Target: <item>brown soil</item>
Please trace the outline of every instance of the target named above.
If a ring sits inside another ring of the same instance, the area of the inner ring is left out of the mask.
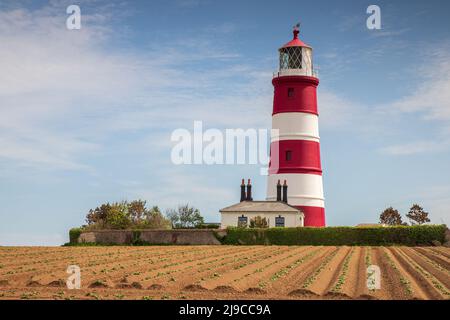
[[[351,248],[344,246],[345,247],[340,247],[338,251],[329,262],[321,271],[316,277],[316,279],[307,288],[318,295],[324,295],[328,294],[331,290],[334,284],[337,280],[341,271],[342,266],[347,255],[350,254]]]
[[[367,287],[367,278],[360,276],[366,274],[365,257],[367,248],[361,247],[355,247],[353,253],[349,262],[348,270],[345,279],[344,283],[340,292],[346,296],[353,298],[359,298],[368,296],[369,294]]]
[[[337,250],[336,247],[319,247],[312,250],[316,253],[309,260],[300,265],[289,273],[288,275],[273,282],[270,282],[268,286],[273,292],[278,292],[283,295],[297,296],[306,296],[315,295],[310,290],[306,290],[302,287],[306,279],[313,274],[318,267],[322,264],[323,260],[327,257],[332,253]],[[290,284],[290,286],[286,286],[286,282]]]
[[[450,259],[450,248],[444,247],[430,247],[428,249],[448,259]]]
[[[422,299],[441,299],[442,297],[428,280],[415,268],[414,264],[397,250],[397,248],[389,248],[389,252],[390,252],[396,261],[399,267],[404,271],[405,277],[411,284],[412,290],[418,294],[417,298]]]
[[[424,256],[419,254],[415,251],[410,248],[404,248],[400,250],[411,258],[424,270],[446,287],[447,289],[450,288],[450,274],[449,270],[444,268],[430,260]]]
[[[382,300],[389,300],[396,299],[401,300],[414,298],[414,293],[410,291],[406,285],[402,280],[405,276],[405,272],[392,256],[387,253],[383,247],[373,247],[370,249],[372,261],[372,265],[376,265],[380,268],[381,276],[381,286],[380,290],[370,290],[369,295]]]
[[[435,262],[445,269],[450,270],[450,259],[442,255],[440,255],[434,251],[431,250],[426,248],[415,248],[413,249],[426,257],[431,260]]]
[[[368,291],[366,287],[366,247],[257,246],[155,246],[151,247],[0,247],[0,299],[416,299],[449,299],[446,293],[450,286],[450,248],[440,247],[429,247],[412,248],[398,247],[386,248],[374,247],[370,249],[371,263],[381,267],[382,285],[381,290]],[[78,265],[81,269],[81,290],[70,290],[66,288],[67,270],[68,265]]]

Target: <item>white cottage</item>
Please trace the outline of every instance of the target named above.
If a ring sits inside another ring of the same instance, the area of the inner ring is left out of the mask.
[[[238,203],[222,209],[220,210],[221,216],[221,228],[225,228],[229,226],[240,226],[242,227],[249,226],[250,220],[256,217],[266,218],[270,227],[304,227],[304,214],[298,209],[286,203],[287,195],[287,185],[283,185],[283,195],[285,196],[283,200],[281,198],[281,185],[278,181],[277,189],[279,190],[278,193],[277,201],[253,201],[251,194],[251,184],[249,179],[247,186],[247,192],[245,191],[246,187],[243,179],[242,181],[241,188],[241,201]]]

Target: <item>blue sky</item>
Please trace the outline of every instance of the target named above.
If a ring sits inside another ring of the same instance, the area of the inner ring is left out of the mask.
[[[103,202],[141,198],[164,209],[187,202],[199,208],[208,221],[220,221],[218,209],[238,201],[240,178],[253,178],[255,200],[265,198],[266,177],[259,175],[260,165],[173,165],[170,158],[172,130],[179,128],[193,129],[193,120],[202,120],[205,128],[270,128],[273,89],[271,83],[272,73],[277,67],[277,48],[291,39],[291,26],[301,20],[301,38],[314,48],[315,63],[320,69],[319,104],[322,160],[328,225],[353,225],[364,222],[376,222],[382,209],[392,205],[405,214],[412,203],[417,202],[430,212],[433,223],[450,222],[450,25],[447,15],[450,3],[443,1],[220,1],[185,0],[174,1],[3,1],[0,5],[0,228],[0,245],[58,245],[66,242],[68,228],[82,224],[88,210]],[[82,14],[82,30],[65,29],[66,6],[78,3]],[[366,9],[372,3],[381,7],[382,30],[368,30]]]

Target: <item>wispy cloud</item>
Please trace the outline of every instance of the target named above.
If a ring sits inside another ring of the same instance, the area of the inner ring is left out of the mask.
[[[202,208],[208,209],[204,214],[206,219],[210,221],[218,219],[217,215],[219,207],[231,203],[236,202],[236,189],[232,189],[223,184],[216,183],[220,175],[213,176],[202,174],[198,174],[186,172],[185,168],[173,166],[168,170],[161,170],[155,174],[154,180],[159,182],[155,185],[150,186],[141,184],[125,187],[125,194],[134,199],[137,198],[147,199],[150,203],[157,203],[163,209],[174,208],[181,204],[187,203],[197,207],[201,204]],[[214,208],[211,212],[210,208]]]
[[[450,43],[428,44],[430,49],[426,52],[417,52],[417,48],[413,50],[418,56],[417,63],[413,68],[403,71],[402,75],[410,80],[408,84],[409,89],[401,96],[385,103],[357,102],[351,97],[346,97],[327,88],[319,88],[319,107],[321,111],[321,125],[325,130],[350,131],[363,136],[368,136],[372,140],[378,136],[390,136],[381,143],[388,141],[390,145],[379,148],[380,152],[387,155],[406,155],[438,152],[449,149],[450,145],[450,117]],[[334,59],[332,51],[328,56],[323,56],[325,60]],[[417,137],[418,131],[423,129],[428,128],[422,133],[422,137]],[[376,52],[370,52],[369,56],[377,56]],[[409,138],[405,144],[405,136]],[[384,55],[380,51],[380,56]]]
[[[406,113],[417,113],[423,115],[425,119],[441,121],[446,125],[450,125],[450,49],[450,44],[443,44],[425,53],[422,59],[423,63],[416,69],[416,75],[421,78],[419,87],[411,93],[394,102],[387,107],[395,112]]]
[[[384,29],[374,31],[370,33],[370,36],[373,37],[393,37],[402,35],[405,33],[406,33],[412,29],[409,28],[402,28],[404,29],[386,30],[382,30]]]
[[[195,8],[204,5],[208,4],[210,2],[207,0],[177,0],[176,3],[177,6],[183,8]]]
[[[23,8],[0,12],[0,41],[5,49],[0,52],[0,67],[3,71],[0,75],[0,131],[2,135],[0,156],[23,164],[65,169],[85,169],[90,167],[83,162],[83,155],[101,151],[106,147],[105,142],[113,132],[119,132],[166,128],[168,144],[171,128],[186,126],[194,120],[203,120],[211,126],[255,126],[267,124],[259,111],[262,106],[270,110],[270,97],[261,96],[263,78],[266,74],[251,66],[236,62],[240,54],[216,45],[215,39],[204,37],[170,39],[170,44],[159,43],[158,47],[149,45],[150,49],[145,52],[134,52],[130,50],[112,50],[109,41],[112,31],[107,22],[113,14],[102,14],[100,18],[96,16],[82,15],[87,25],[80,30],[69,31],[65,27],[65,15],[55,15],[55,9],[51,6],[34,12]],[[224,33],[232,29],[234,25],[223,25]],[[205,69],[206,62],[214,66]]]
[[[415,141],[410,143],[389,146],[382,148],[380,151],[385,154],[398,156],[419,154],[424,153],[429,153],[441,151],[449,147],[450,144],[445,142],[425,141]]]

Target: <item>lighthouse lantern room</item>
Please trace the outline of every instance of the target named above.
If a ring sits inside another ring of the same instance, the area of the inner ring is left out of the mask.
[[[276,76],[289,75],[293,75],[316,76],[315,71],[313,67],[312,52],[312,48],[306,44],[301,41],[298,37],[299,31],[298,27],[296,26],[293,32],[294,36],[293,40],[292,40],[279,49],[279,70]]]
[[[272,81],[274,88],[274,95],[272,121],[271,151],[267,191],[267,201],[276,200],[276,189],[277,181],[287,181],[290,187],[290,192],[288,198],[288,204],[301,210],[304,214],[304,226],[325,226],[325,217],[321,163],[320,156],[320,142],[318,125],[317,88],[319,81],[313,65],[313,49],[299,39],[299,25],[295,25],[293,32],[293,39],[279,49],[279,70],[275,73]]]

